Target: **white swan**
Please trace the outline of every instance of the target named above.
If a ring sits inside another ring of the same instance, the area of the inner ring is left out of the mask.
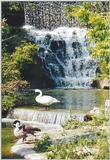
[[[35,89],[35,92],[39,92],[40,94],[35,98],[36,102],[46,106],[48,106],[55,103],[59,103],[60,101],[55,98],[54,98],[50,96],[44,95],[42,97],[42,91],[38,89]]]

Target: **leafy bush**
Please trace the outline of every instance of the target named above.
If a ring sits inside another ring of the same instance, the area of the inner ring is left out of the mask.
[[[11,56],[7,53],[4,53],[3,59],[2,62],[2,92],[3,96],[6,96],[2,103],[3,110],[5,110],[14,106],[15,106],[18,101],[22,97],[15,97],[13,101],[11,97],[11,101],[10,99],[9,103],[11,103],[12,104],[8,104],[8,98],[6,97],[10,94],[14,94],[18,92],[20,90],[27,87],[28,86],[28,82],[27,81],[22,78],[24,78],[22,73],[25,69],[27,64],[36,63],[36,59],[34,60],[35,57],[37,52],[37,47],[36,45],[31,43],[32,42],[24,42],[18,47],[17,47]],[[30,99],[27,99],[24,95],[23,100],[23,102],[27,104],[27,101],[28,103]],[[22,102],[19,101],[21,105]],[[29,105],[31,103],[30,101]]]
[[[3,111],[7,109],[7,111],[12,108],[18,104],[22,105],[27,103],[31,104],[33,103],[29,98],[29,96],[20,94],[20,97],[18,93],[18,92],[25,88],[29,86],[29,84],[24,78],[24,73],[26,68],[27,70],[27,65],[34,64],[37,62],[36,57],[38,46],[28,41],[26,37],[26,32],[22,29],[18,27],[22,24],[23,20],[23,13],[22,2],[3,2],[2,5],[2,54],[2,95],[3,99],[2,104]]]
[[[37,52],[38,46],[35,44],[30,43],[32,42],[26,42],[22,43],[19,47],[16,47],[16,49],[12,57],[14,62],[17,66],[19,69],[19,70],[23,70],[26,64],[33,64],[37,62],[36,59]]]
[[[2,93],[2,116],[5,117],[6,117],[6,116],[10,110],[17,106],[27,106],[32,105],[30,106],[35,105],[36,105],[35,96],[34,92],[33,94],[31,93],[24,93],[20,92],[22,93],[15,92],[11,93],[10,91],[10,94],[8,90],[7,93],[6,91],[3,95]]]
[[[86,121],[88,122],[84,121],[83,122],[76,120],[72,119],[68,120],[64,125],[63,123],[63,127],[66,129],[73,129],[83,126],[98,126],[102,125],[109,120],[105,115],[101,114],[97,116],[93,115],[92,116],[91,115],[92,119],[91,121]]]
[[[8,55],[14,54],[12,53],[14,52],[16,47],[20,46],[24,41],[28,42],[28,39],[26,37],[26,31],[23,29],[22,28],[9,26],[6,19],[2,19],[2,56],[4,56],[4,53],[8,53]]]
[[[18,34],[22,32],[23,33],[22,31],[25,31],[23,29],[15,27],[9,26],[6,19],[4,19],[6,18],[2,19],[2,41],[3,41],[7,42],[4,40],[9,40],[7,39],[13,36],[14,35],[18,35],[16,34],[20,35]],[[24,36],[24,35],[23,34],[23,36]]]
[[[36,140],[34,149],[38,152],[43,152],[47,151],[48,148],[52,143],[50,138],[46,133],[43,138],[41,139],[43,140]]]
[[[5,112],[7,109],[11,109],[15,104],[15,100],[14,96],[8,95],[3,95],[2,98],[2,108]]]
[[[78,150],[79,150],[84,147],[83,146],[80,142],[81,141],[85,142],[84,141],[85,140],[78,140],[80,141],[75,141],[64,144],[52,145],[54,146],[49,147],[49,151],[51,152],[47,153],[48,160],[49,159],[83,159],[88,157],[88,154],[84,154],[83,152],[80,152],[80,154],[78,154]],[[87,140],[86,142],[89,141],[91,140]]]
[[[9,1],[11,2],[6,1],[8,2],[2,2],[2,18],[6,18],[9,25],[12,26],[22,26],[24,22],[24,14],[23,3],[21,2],[16,2],[12,1],[14,2]]]
[[[86,139],[83,138],[64,144],[53,145],[48,148],[49,152],[47,154],[48,159],[89,159],[91,156],[93,160],[102,159],[109,159],[109,147],[108,143],[107,138],[108,135],[106,133],[106,135],[102,132],[100,132],[100,133],[97,137],[96,141],[94,141],[90,139],[86,138]],[[84,150],[85,145],[88,149],[87,153],[86,151],[85,153]],[[92,149],[96,149],[96,150],[94,153]]]
[[[93,121],[91,121],[91,124],[95,125],[93,126],[98,126],[102,125],[109,120],[106,116],[101,114],[102,115],[97,116],[93,116]]]
[[[22,93],[18,93],[17,92],[16,97],[15,105],[18,106],[32,105],[36,105],[35,96],[34,92],[33,94],[31,93],[24,93],[20,92]]]

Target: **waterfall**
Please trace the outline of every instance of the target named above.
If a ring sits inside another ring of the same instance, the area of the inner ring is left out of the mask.
[[[96,64],[95,60],[92,59],[89,52],[87,48],[88,44],[86,34],[86,28],[72,27],[60,27],[50,31],[46,30],[39,30],[31,26],[25,24],[24,29],[27,31],[29,39],[39,45],[38,57],[40,58],[43,67],[48,76],[54,81],[56,87],[59,88],[90,88],[93,80],[96,74]]]
[[[68,19],[65,11],[65,7],[68,5],[74,5],[79,2],[66,2],[56,1],[58,2],[52,1],[43,1],[37,2],[33,1],[35,2],[24,2],[24,6],[25,20],[25,24],[32,25],[39,29],[41,29],[52,30],[61,26],[69,26],[67,27],[75,26],[77,23],[75,19],[76,18],[73,18],[69,20]]]
[[[58,124],[62,124],[63,123],[70,118],[70,114],[67,112],[59,112],[55,111],[57,112],[45,111],[38,111],[32,110],[18,109],[14,109],[13,113],[10,114],[12,115],[8,115],[8,118],[20,119],[21,120],[30,121],[42,123]]]
[[[7,116],[8,119],[19,119],[24,121],[35,122],[43,123],[48,124],[62,124],[64,123],[71,118],[74,119],[81,121],[84,121],[84,115],[82,114],[70,114],[69,112],[65,111],[40,111],[36,110],[22,109],[14,109],[12,113]]]

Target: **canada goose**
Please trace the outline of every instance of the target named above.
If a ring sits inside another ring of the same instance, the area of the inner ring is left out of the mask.
[[[19,120],[15,120],[13,123],[14,129],[14,133],[15,137],[19,139],[20,138],[24,138],[22,139],[24,143],[24,141],[25,141],[27,136],[29,135],[27,134],[31,134],[35,136],[34,133],[37,131],[42,131],[38,128],[35,128],[29,125],[25,125],[23,124],[21,125]]]

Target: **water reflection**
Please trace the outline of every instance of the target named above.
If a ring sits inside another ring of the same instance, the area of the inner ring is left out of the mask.
[[[109,91],[105,90],[47,90],[49,91],[44,91],[45,94],[50,95],[60,100],[61,102],[61,103],[53,105],[54,108],[65,109],[71,109],[84,110],[88,110],[92,108],[94,106],[101,107],[103,104],[104,106],[105,100],[109,98]]]

